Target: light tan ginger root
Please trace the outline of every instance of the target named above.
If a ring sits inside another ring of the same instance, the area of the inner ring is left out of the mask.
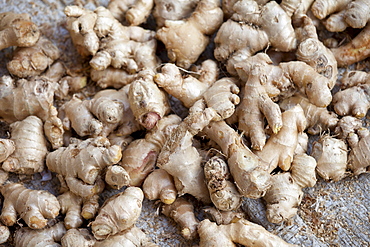
[[[344,140],[347,139],[350,134],[356,134],[357,131],[362,128],[363,123],[362,120],[351,116],[344,116],[339,120],[334,132],[337,137]]]
[[[28,47],[18,47],[14,52],[13,57],[11,61],[7,63],[7,69],[11,74],[22,78],[39,75],[49,67],[54,61],[60,57],[60,53],[58,49],[50,40],[45,37],[41,37],[38,41],[34,46]]]
[[[61,207],[61,214],[65,214],[64,223],[66,229],[79,228],[83,223],[83,219],[92,219],[98,211],[99,206],[98,199],[98,195],[94,195],[88,198],[84,198],[80,197],[69,191],[67,191],[57,197]]]
[[[44,170],[44,161],[46,156],[48,152],[47,147],[47,141],[44,135],[43,127],[43,123],[38,117],[34,116],[30,116],[22,121],[15,122],[10,125],[11,131],[11,140],[13,140],[16,147],[15,151],[3,162],[2,167],[5,171],[9,172],[13,172],[19,174],[32,174],[40,172]]]
[[[208,126],[203,129],[202,134],[214,141],[221,147],[222,152],[227,158],[228,167],[238,189],[243,196],[251,198],[259,198],[263,196],[270,185],[270,175],[267,170],[267,165],[244,144],[240,135],[224,121],[220,121],[216,122],[211,122]]]
[[[38,40],[40,36],[40,32],[36,24],[31,21],[31,17],[25,13],[19,14],[11,12],[5,12],[0,14],[0,38],[1,36],[0,45],[0,51],[8,47],[12,46],[27,47],[35,45]]]
[[[145,198],[152,200],[156,200],[158,199],[165,204],[171,204],[175,201],[177,196],[177,192],[172,176],[167,173],[164,169],[156,169],[148,175],[144,181],[142,187],[144,194]]]
[[[96,242],[96,240],[90,233],[88,229],[84,228],[81,228],[77,229],[70,229],[65,233],[61,239],[61,245],[64,247],[94,247]]]
[[[181,101],[185,107],[189,108],[198,100],[202,97],[202,96],[217,79],[219,73],[216,62],[210,59],[204,61],[198,69],[193,73],[186,74],[186,76],[182,75],[181,71],[179,67],[172,63],[168,63],[164,65],[161,69],[161,73],[157,73],[154,77],[154,81],[156,82],[158,86],[164,89],[165,91]],[[199,73],[199,77],[195,76]]]
[[[307,98],[299,94],[293,96],[286,99],[279,103],[280,108],[285,111],[294,106],[295,105],[299,104],[303,109],[307,124],[307,133],[312,135],[316,135],[321,133],[325,131],[332,130],[336,127],[339,120],[337,116],[334,112],[330,111],[323,107],[318,107],[313,104],[309,102]]]
[[[241,205],[242,201],[242,197],[234,183],[230,182],[230,175],[228,167],[226,163],[222,158],[218,156],[214,156],[208,160],[204,166],[204,171],[206,184],[209,191],[211,200],[216,208],[223,211],[229,211],[236,210]]]
[[[14,242],[15,246],[20,247],[44,246],[53,247],[60,247],[60,243],[61,239],[66,232],[66,231],[62,221],[52,226],[47,227],[43,229],[34,230],[34,229],[23,227],[19,229],[15,232]]]
[[[152,10],[154,4],[154,0],[110,0],[107,8],[108,8],[114,17],[122,23],[127,24],[133,26],[138,26],[146,21]]]
[[[342,140],[327,135],[322,137],[317,141],[312,144],[312,150],[310,155],[316,159],[317,163],[316,171],[323,179],[328,180],[338,181],[346,176],[347,160],[347,154],[348,152],[346,143]]]
[[[8,227],[6,226],[1,223],[0,224],[0,244],[2,244],[8,241],[9,237],[10,237],[11,233]]]
[[[145,128],[149,130],[155,126],[159,120],[170,112],[170,106],[168,98],[164,91],[158,88],[158,86],[153,82],[154,72],[151,70],[144,70],[139,72],[137,79],[131,82],[128,95],[131,109],[135,117],[140,124]]]
[[[4,162],[15,150],[15,144],[13,140],[9,139],[0,139],[0,163]]]
[[[90,76],[92,81],[93,80],[99,87],[103,88],[112,87],[116,89],[120,89],[124,86],[129,84],[137,78],[137,74],[132,74],[126,73],[128,72],[123,69],[117,69],[110,66],[104,70],[99,70],[91,69]]]
[[[279,173],[271,176],[271,187],[267,190],[266,195],[262,198],[267,202],[266,215],[268,220],[272,223],[278,224],[288,220],[295,216],[297,213],[298,207],[303,197],[303,193],[302,189],[308,187],[313,187],[316,182],[315,167],[316,169],[316,162],[314,158],[306,154],[300,154],[295,156],[291,166],[290,172]]]
[[[158,245],[154,244],[142,230],[135,226],[132,226],[132,227],[117,234],[112,236],[110,236],[106,239],[102,241],[97,241],[94,246],[95,247],[113,247],[111,246],[118,247],[158,247]]]
[[[263,227],[257,224],[248,221],[244,219],[240,219],[239,221],[225,225],[218,225],[206,219],[199,223],[198,230],[199,235],[200,239],[199,247],[211,247],[215,246],[232,247],[236,246],[234,243],[240,244],[246,246],[277,246],[281,247],[296,246],[287,243],[283,240],[277,236],[269,232]]]
[[[195,63],[200,55],[205,49],[209,42],[209,36],[216,32],[223,22],[223,13],[220,7],[220,1],[216,0],[200,0],[194,12],[187,19],[174,21],[168,20],[165,21],[164,26],[157,31],[156,37],[165,44],[168,56],[171,62],[175,62],[177,66],[187,69],[191,64]]]
[[[235,70],[234,65],[242,61],[269,46],[279,51],[287,52],[295,49],[297,45],[296,36],[293,27],[291,23],[291,19],[285,11],[274,1],[269,2],[261,7],[258,6],[257,2],[250,0],[243,0],[234,4],[233,8],[235,12],[231,18],[222,24],[215,38],[215,42],[216,46],[214,51],[214,55],[217,60],[225,63],[227,70],[231,75],[235,76],[238,74]]]
[[[126,149],[122,153],[122,158],[119,164],[127,173],[128,177],[127,181],[120,181],[123,177],[116,174],[106,174],[105,181],[111,186],[117,189],[127,185],[134,186],[141,186],[143,182],[150,172],[152,172],[155,168],[156,161],[161,149],[175,127],[180,123],[181,119],[176,115],[172,114],[172,115],[167,116],[158,121],[157,125],[151,131],[146,134],[145,138],[141,139],[137,139],[130,143]]]
[[[231,223],[234,223],[244,218],[244,214],[240,209],[235,211],[221,211],[214,207],[206,207],[202,209],[206,216],[204,217],[206,218],[213,222],[216,222],[218,226],[219,225],[227,225]]]
[[[113,145],[110,144],[108,139],[103,137],[99,137],[95,138],[91,138],[71,144],[67,147],[62,147],[48,154],[46,158],[46,164],[49,170],[58,174],[60,179],[64,180],[68,188],[75,194],[85,198],[93,195],[99,193],[101,189],[101,185],[99,180],[101,172],[105,167],[118,163],[122,156],[121,149],[119,146]]]
[[[136,187],[128,187],[122,192],[108,199],[100,209],[98,214],[95,219],[91,224],[91,228],[95,238],[99,240],[103,240],[110,236],[114,235],[127,229],[134,225],[134,224],[139,217],[141,212],[142,206],[142,202],[144,198],[143,192],[140,188]]]
[[[2,212],[0,216],[0,219],[5,225],[10,226],[14,225],[18,221],[18,216],[23,219],[28,226],[33,229],[39,229],[43,228],[47,225],[48,219],[53,219],[59,214],[60,206],[56,197],[47,191],[41,190],[33,190],[25,188],[24,186],[18,183],[9,183],[1,187],[1,193],[4,198]]]
[[[370,150],[370,137],[369,130],[365,128],[359,128],[356,132],[348,134],[347,141],[351,150],[348,155],[348,167],[355,175],[359,175],[359,174],[368,172],[368,167],[370,166],[369,159],[368,155]]]
[[[341,85],[340,83],[341,89],[345,89],[348,88],[362,84],[369,84],[370,82],[370,75],[368,72],[357,70],[352,70],[348,71],[345,71],[342,76],[341,81]]]
[[[181,229],[181,234],[185,239],[189,240],[194,239],[198,236],[197,229],[199,222],[194,213],[194,207],[192,203],[185,199],[179,196],[172,204],[166,204],[162,206],[162,213],[168,217],[172,218],[179,226]]]

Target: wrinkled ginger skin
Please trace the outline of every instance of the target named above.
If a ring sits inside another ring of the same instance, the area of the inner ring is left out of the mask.
[[[4,49],[11,46],[28,47],[35,45],[38,40],[40,36],[40,32],[36,24],[31,21],[31,18],[27,13],[19,14],[11,12],[5,12],[0,14],[0,50]]]
[[[17,222],[18,216],[23,219],[30,228],[35,229],[39,229],[44,228],[47,224],[47,219],[53,219],[59,214],[60,206],[56,197],[48,191],[40,190],[33,190],[25,188],[23,185],[16,183],[10,183],[1,187],[1,193],[4,197],[2,212],[0,216],[0,220],[7,226],[12,226]]]
[[[128,22],[127,23],[132,26],[138,26],[146,21],[146,20],[150,14],[154,4],[154,0],[111,0],[109,3],[107,8],[109,9],[113,16],[117,19],[122,23]]]
[[[172,176],[167,173],[164,169],[156,169],[147,176],[142,186],[143,191],[146,198],[150,200],[156,200],[158,199],[165,204],[172,204],[175,200],[177,196],[177,192]]]
[[[39,75],[49,67],[54,61],[60,57],[60,53],[59,50],[51,41],[44,37],[41,37],[35,45],[31,47],[19,47],[14,51],[14,55],[11,61],[7,65],[7,69],[11,74],[22,78]]]
[[[163,205],[162,209],[162,213],[168,217],[172,218],[180,227],[182,236],[188,240],[194,239],[198,236],[197,229],[198,223],[199,225],[199,220],[195,217],[193,204],[185,199],[181,197],[176,199],[175,203]]]
[[[217,224],[210,221],[206,219],[201,222],[198,227],[198,231],[200,236],[200,240],[199,247],[211,247],[215,246],[232,247],[236,247],[235,243],[237,243],[246,246],[269,246],[292,247],[297,245],[289,244],[277,236],[267,231],[266,229],[259,225],[248,221],[244,219],[241,219],[237,222],[226,225],[221,225],[217,226]]]
[[[15,145],[14,141],[13,141],[9,139],[0,139],[0,163],[4,162],[15,150]]]
[[[223,13],[220,7],[220,1],[216,0],[201,0],[190,17],[184,20],[174,21],[169,20],[165,21],[164,26],[158,30],[156,36],[160,40],[165,44],[169,59],[178,66],[186,69],[190,67],[191,64],[195,63],[199,56],[205,49],[209,42],[209,39],[207,35],[211,35],[219,28],[223,21]],[[193,35],[189,35],[190,32]]]
[[[15,246],[20,247],[44,246],[53,247],[59,247],[61,239],[66,232],[66,231],[62,221],[50,227],[43,229],[36,230],[25,227],[18,229],[15,234],[14,240]]]
[[[95,238],[99,240],[106,239],[108,236],[116,234],[131,227],[136,221],[140,215],[142,207],[142,202],[144,198],[144,195],[141,189],[137,187],[128,187],[125,191],[114,196],[107,200],[101,208],[98,214],[95,219],[91,224],[91,228]]]
[[[44,134],[42,121],[38,117],[34,116],[30,116],[22,121],[15,122],[10,125],[11,129],[11,140],[13,140],[15,144],[16,148],[13,154],[11,155],[3,162],[2,167],[5,171],[12,172],[19,174],[33,174],[44,170],[44,160],[48,152],[47,147],[47,142]]]
[[[90,233],[88,229],[84,228],[81,228],[77,229],[70,229],[65,233],[61,239],[61,243],[63,247],[90,247],[95,246],[96,240]]]

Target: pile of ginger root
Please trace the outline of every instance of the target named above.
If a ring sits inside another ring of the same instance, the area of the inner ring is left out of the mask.
[[[159,213],[175,222],[183,242],[206,246],[295,246],[257,224],[249,221],[242,205],[245,198],[261,200],[266,204],[266,219],[273,224],[290,224],[299,211],[306,187],[314,187],[318,179],[336,182],[348,176],[357,176],[370,170],[370,133],[366,126],[365,118],[370,107],[370,75],[365,71],[368,46],[370,4],[365,1],[293,0],[272,1],[264,0],[111,0],[108,5],[86,8],[78,1],[64,9],[65,25],[79,61],[66,61],[63,50],[46,37],[27,13],[0,12],[0,52],[11,51],[6,63],[7,72],[0,76],[0,120],[2,125],[0,144],[0,191],[2,198],[0,220],[0,242],[13,246],[118,246],[160,246],[136,225],[145,200],[154,201]],[[38,177],[42,185],[57,186],[57,191],[33,187],[29,181]],[[353,32],[358,35],[348,39]]]

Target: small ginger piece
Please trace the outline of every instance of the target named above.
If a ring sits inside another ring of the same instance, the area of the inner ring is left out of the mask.
[[[347,157],[348,153],[346,144],[343,140],[339,139],[329,136],[323,136],[317,141],[313,143],[312,147],[311,156],[316,159],[317,163],[316,171],[323,179],[328,180],[338,181],[344,177],[346,172],[347,166]]]
[[[228,224],[237,222],[239,220],[244,218],[244,214],[240,209],[236,211],[221,211],[214,207],[205,207],[203,210],[206,215],[206,216],[210,221],[215,222],[219,225],[228,225]]]
[[[158,199],[165,204],[171,204],[175,201],[177,196],[177,192],[172,176],[167,173],[164,169],[156,169],[147,176],[143,183],[142,187],[145,197],[150,200],[156,200]]]
[[[43,229],[36,230],[26,227],[21,228],[16,231],[14,239],[15,246],[20,247],[42,246],[46,246],[55,247],[60,246],[61,239],[66,232],[63,222],[59,222],[52,226],[49,226]]]
[[[20,174],[33,174],[44,170],[44,160],[48,152],[47,147],[47,141],[44,135],[43,127],[43,123],[38,117],[34,116],[30,116],[22,121],[15,122],[10,125],[11,131],[11,140],[13,140],[16,147],[15,151],[3,162],[2,167],[5,171],[12,172]]]
[[[9,139],[0,139],[0,163],[4,162],[15,150],[15,144],[13,140]]]
[[[62,147],[48,154],[46,158],[46,164],[49,170],[60,175],[60,179],[64,179],[67,184],[67,187],[74,193],[85,198],[91,196],[100,192],[101,186],[99,179],[101,172],[105,167],[118,163],[122,156],[121,149],[119,146],[113,145],[110,144],[108,139],[103,137],[97,137],[84,140],[69,144],[69,147]]]
[[[33,229],[39,229],[44,228],[47,224],[47,219],[53,219],[59,214],[60,206],[56,197],[48,191],[40,190],[33,190],[25,188],[24,186],[18,183],[9,183],[1,187],[1,193],[4,197],[2,212],[0,216],[0,219],[5,225],[10,226],[14,225],[18,221],[18,216],[23,219],[28,226]]]
[[[306,154],[300,154],[295,156],[291,166],[290,172],[283,172],[271,176],[271,187],[267,190],[266,195],[262,198],[267,202],[266,215],[268,220],[273,223],[278,224],[288,220],[295,216],[297,213],[298,207],[303,197],[303,193],[302,189],[308,187],[313,187],[316,182],[315,167],[316,169],[316,162],[314,158]]]
[[[134,26],[138,26],[146,21],[146,20],[150,14],[154,4],[154,0],[110,0],[107,8],[108,8],[114,17],[122,23],[127,24]]]
[[[179,196],[172,204],[163,205],[162,209],[162,213],[168,217],[172,218],[179,225],[181,229],[181,233],[183,237],[189,240],[196,238],[198,235],[197,231],[197,227],[200,221],[195,217],[193,204],[185,199]]]
[[[199,247],[209,247],[216,246],[233,247],[237,243],[246,246],[278,246],[283,247],[294,246],[296,245],[289,244],[277,236],[269,232],[263,227],[257,224],[248,221],[244,219],[240,219],[239,221],[225,225],[218,225],[206,219],[199,223],[198,231],[200,238]]]
[[[155,19],[158,28],[164,27],[166,19],[167,20],[173,20],[171,21],[181,20],[189,17],[192,13],[196,7],[196,6],[200,0],[154,0],[155,6],[152,13]]]
[[[348,168],[356,175],[367,172],[367,168],[370,166],[368,154],[369,154],[370,141],[370,137],[369,130],[365,128],[360,128],[354,133],[350,133],[347,138],[348,143],[351,149],[348,155]]]
[[[240,206],[242,201],[242,197],[239,193],[234,183],[229,181],[230,175],[228,167],[226,163],[222,158],[218,156],[214,156],[205,163],[204,167],[204,171],[206,183],[209,191],[211,200],[217,209],[224,211],[229,211],[236,210]]]
[[[156,37],[165,44],[168,56],[171,62],[175,62],[177,66],[187,69],[191,64],[195,63],[200,55],[205,49],[209,42],[209,36],[213,34],[220,26],[223,20],[223,13],[220,7],[220,1],[216,0],[200,0],[196,8],[189,18],[181,20],[166,20],[163,27],[160,28],[157,32]]]
[[[343,116],[347,115],[351,115],[355,117],[360,118],[364,117],[367,113],[370,107],[369,93],[370,89],[370,84],[362,84],[337,92],[333,97],[333,102],[335,112],[339,115]]]
[[[42,36],[35,45],[30,47],[18,47],[14,52],[13,57],[11,61],[7,63],[7,69],[11,74],[22,78],[39,75],[49,67],[55,60],[59,58],[60,52],[56,46],[48,39]]]
[[[112,87],[118,89],[122,88],[124,86],[129,84],[137,78],[137,74],[132,74],[126,73],[128,72],[123,69],[118,69],[111,67],[109,67],[103,70],[99,70],[91,69],[90,76],[93,81],[95,81],[98,86],[102,88]]]
[[[10,237],[11,233],[8,227],[6,226],[1,223],[0,224],[0,244],[2,244],[8,241],[9,237]]]
[[[144,198],[143,192],[140,188],[136,187],[127,187],[125,191],[118,194],[108,199],[100,209],[98,214],[95,219],[91,224],[91,228],[95,238],[99,240],[105,239],[108,237],[116,234],[131,227],[136,221],[140,215],[142,206],[142,202]]]
[[[81,228],[77,229],[70,229],[65,233],[61,239],[61,243],[63,247],[93,247],[95,246],[96,240],[90,233],[88,229],[84,228]]]
[[[35,45],[38,40],[40,36],[40,32],[36,24],[31,21],[30,15],[25,13],[19,14],[12,12],[4,12],[0,14],[0,34],[1,38],[0,45],[0,50],[4,49],[11,46],[28,47]]]

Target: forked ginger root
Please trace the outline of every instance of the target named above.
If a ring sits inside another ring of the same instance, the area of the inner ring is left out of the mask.
[[[18,216],[23,219],[28,226],[33,229],[39,229],[43,228],[47,225],[48,219],[52,219],[59,215],[60,206],[56,197],[48,191],[40,190],[33,190],[25,188],[24,186],[18,183],[9,183],[1,187],[1,193],[4,198],[2,212],[0,216],[0,219],[5,225],[10,226],[14,225],[18,221]]]
[[[146,177],[142,186],[143,191],[146,198],[150,200],[156,200],[158,199],[165,204],[171,204],[175,201],[177,196],[177,192],[172,176],[167,173],[164,169],[156,169]]]
[[[140,188],[136,187],[127,187],[125,191],[118,194],[108,199],[100,209],[98,214],[95,219],[91,224],[91,228],[95,238],[99,240],[103,240],[110,236],[114,235],[133,226],[136,221],[140,215],[142,206],[142,202],[144,198],[143,192]]]

